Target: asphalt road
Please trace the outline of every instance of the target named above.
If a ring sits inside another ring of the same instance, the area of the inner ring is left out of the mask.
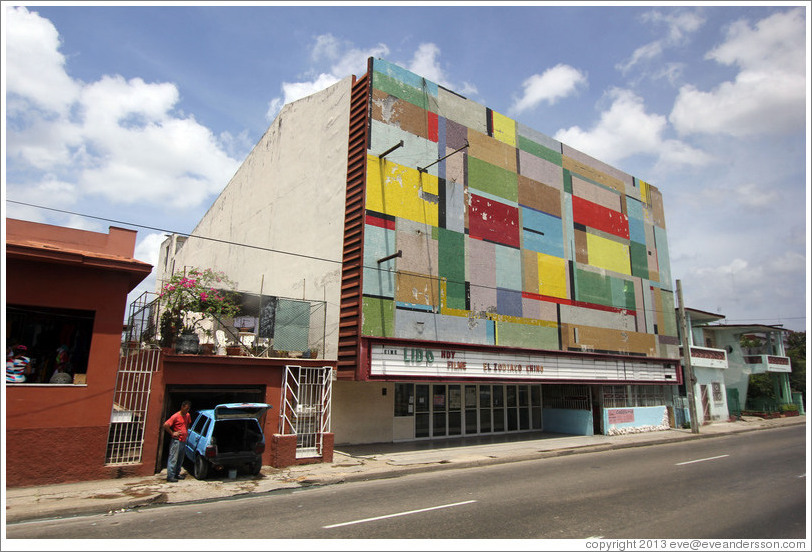
[[[207,503],[151,507],[109,516],[93,516],[7,525],[7,539],[169,539],[176,538],[221,539],[607,539],[655,538],[660,539],[801,539],[806,537],[806,450],[804,425],[713,438],[464,469],[454,469],[416,474],[393,479],[343,484]]]

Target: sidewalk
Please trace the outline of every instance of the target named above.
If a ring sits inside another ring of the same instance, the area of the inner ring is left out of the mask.
[[[134,508],[155,504],[176,504],[214,500],[238,496],[265,493],[276,490],[398,476],[421,471],[478,466],[547,457],[674,442],[683,440],[721,436],[731,433],[805,424],[806,416],[765,420],[751,416],[735,422],[720,422],[700,427],[698,434],[693,434],[690,429],[674,429],[663,431],[615,436],[572,436],[548,433],[530,433],[469,438],[368,445],[340,446],[334,451],[334,463],[305,465],[278,469],[266,466],[259,476],[240,475],[235,480],[220,476],[200,482],[189,474],[178,483],[167,483],[163,473],[150,476],[44,486],[4,489],[6,523],[95,513],[111,515]]]

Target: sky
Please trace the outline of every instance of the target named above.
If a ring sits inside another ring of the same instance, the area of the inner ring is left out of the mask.
[[[107,233],[109,225],[138,229],[135,257],[155,265],[165,232],[190,233],[285,104],[320,90],[350,75],[363,76],[369,56],[384,58],[657,187],[663,195],[672,277],[681,281],[685,307],[721,314],[732,324],[781,324],[794,331],[806,331],[809,318],[809,189],[810,86],[807,76],[810,31],[809,2],[732,3],[476,3],[289,3],[98,3],[2,2],[3,153],[4,216]],[[155,286],[153,275],[130,294],[130,300]]]

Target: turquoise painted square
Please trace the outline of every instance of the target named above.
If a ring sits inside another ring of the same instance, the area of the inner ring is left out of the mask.
[[[517,249],[503,246],[495,244],[495,254],[496,284],[497,288],[522,291],[522,270],[521,251]]]
[[[373,71],[384,77],[403,83],[422,92],[424,91],[434,97],[438,97],[438,88],[437,84],[403,68],[381,59],[373,59]],[[379,86],[375,85],[375,88],[381,89]],[[373,79],[376,77],[373,73]]]
[[[612,294],[612,299],[611,306],[618,308],[622,308],[631,310],[635,310],[636,306],[634,285],[632,281],[606,276],[609,280]]]
[[[563,258],[565,257],[564,249],[562,220],[555,216],[522,206],[523,248],[542,253]]]
[[[380,269],[373,266],[365,266],[363,272],[363,290],[364,294],[390,298],[394,298],[395,282],[395,274],[394,270],[384,269]]]
[[[644,212],[642,203],[633,198],[627,196],[626,201],[630,238],[633,241],[644,244],[646,243],[645,234]]]
[[[654,225],[654,231],[657,256],[659,267],[659,282],[661,286],[667,289],[672,289],[672,285],[669,253],[666,230]]]
[[[377,260],[391,255],[396,253],[396,234],[394,230],[382,228],[378,226],[367,224],[364,228],[364,266],[378,266]],[[384,268],[394,268],[395,259],[381,263]]]

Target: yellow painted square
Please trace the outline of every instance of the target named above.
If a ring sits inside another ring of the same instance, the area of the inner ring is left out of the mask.
[[[539,294],[547,296],[562,298],[568,298],[567,289],[567,279],[566,275],[567,265],[567,261],[559,257],[538,253]]]
[[[642,202],[646,204],[648,203],[648,192],[649,194],[648,188],[649,184],[644,181],[640,180],[638,180],[640,186],[640,190],[641,198]]]
[[[629,247],[621,243],[595,235],[586,233],[589,263],[590,265],[628,275],[631,275],[631,265],[630,260]]]
[[[493,136],[500,141],[507,144],[515,147],[517,142],[516,137],[516,121],[494,111],[492,112],[493,120]]]
[[[438,177],[425,173],[421,173],[414,169],[368,154],[367,163],[366,209],[438,227]]]

